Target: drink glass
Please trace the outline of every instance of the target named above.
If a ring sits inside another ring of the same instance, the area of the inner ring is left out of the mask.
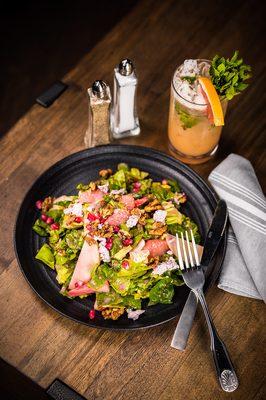
[[[182,95],[176,79],[180,77],[179,72],[182,65],[175,70],[171,85],[170,106],[168,128],[169,148],[171,153],[177,158],[186,163],[191,164],[199,164],[204,162],[213,157],[217,150],[222,128],[222,126],[214,126],[209,117],[210,108],[206,101],[200,102],[193,100],[189,100]],[[206,60],[196,60],[200,64],[204,64],[201,76],[208,76],[208,69],[210,65],[210,61]],[[221,103],[225,115],[228,101],[224,100]]]

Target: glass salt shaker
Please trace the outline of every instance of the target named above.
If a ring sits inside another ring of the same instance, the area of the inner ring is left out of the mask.
[[[111,95],[109,86],[105,82],[101,80],[96,80],[93,84],[91,88],[88,89],[89,115],[88,128],[85,134],[84,141],[86,147],[93,147],[97,145],[101,145],[110,143],[110,113]]]
[[[140,134],[139,120],[137,115],[136,100],[136,90],[138,81],[132,60],[127,59],[123,59],[117,67],[114,68],[114,92],[113,105],[111,113],[111,130],[114,139],[119,139]]]

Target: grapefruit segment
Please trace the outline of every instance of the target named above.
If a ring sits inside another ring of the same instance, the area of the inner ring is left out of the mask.
[[[220,99],[214,86],[210,79],[206,77],[199,77],[198,80],[204,93],[204,98],[205,96],[208,103],[207,110],[208,117],[210,121],[210,123],[212,119],[214,124],[216,126],[223,126],[224,124],[224,117]]]

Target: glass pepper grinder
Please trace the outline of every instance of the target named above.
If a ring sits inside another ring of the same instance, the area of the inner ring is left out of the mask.
[[[111,99],[110,88],[104,81],[100,80],[96,80],[93,84],[91,88],[88,89],[89,113],[88,129],[85,134],[84,141],[86,147],[93,147],[97,145],[101,145],[110,143],[110,109]]]
[[[111,130],[114,139],[119,139],[140,134],[139,120],[137,115],[136,100],[136,90],[138,82],[134,66],[131,60],[125,59],[120,62],[120,64],[114,68],[114,93],[113,104],[111,114]]]

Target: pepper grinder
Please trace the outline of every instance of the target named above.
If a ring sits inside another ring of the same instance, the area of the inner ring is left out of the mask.
[[[88,129],[85,134],[84,141],[86,147],[93,147],[97,145],[101,145],[110,143],[110,131],[109,127],[110,123],[110,109],[111,99],[110,88],[104,81],[100,80],[96,80],[93,84],[91,88],[88,89],[89,113]]]
[[[140,133],[139,120],[137,115],[136,100],[136,90],[138,82],[134,66],[131,60],[125,59],[120,62],[120,64],[114,68],[114,94],[113,105],[111,113],[111,129],[113,138],[118,139],[137,135]]]

